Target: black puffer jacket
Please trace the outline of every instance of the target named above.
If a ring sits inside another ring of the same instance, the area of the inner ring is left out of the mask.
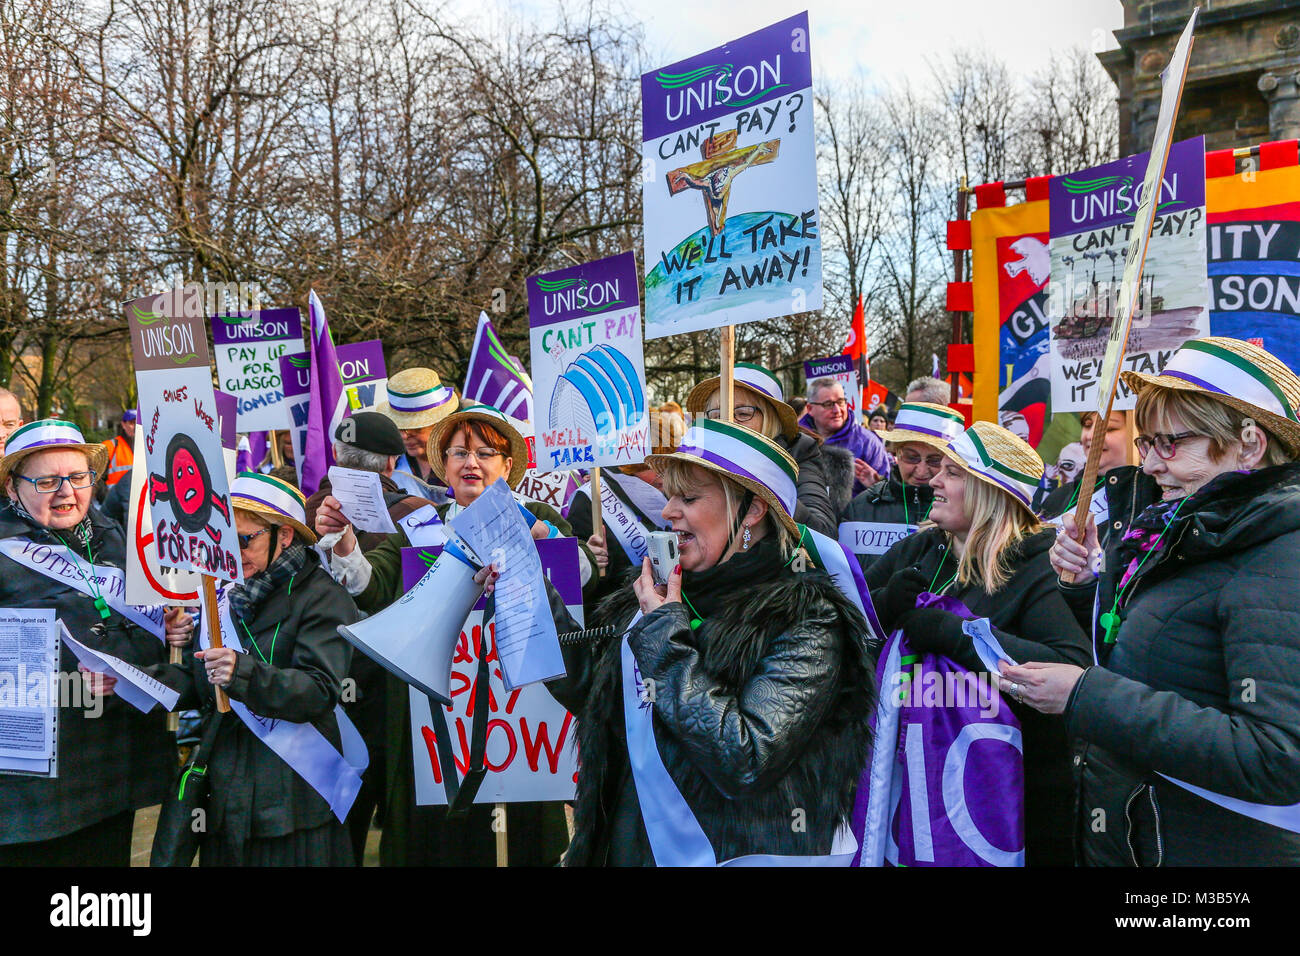
[[[1107,666],[1089,668],[1077,685],[1065,713],[1069,730],[1087,744],[1081,755],[1078,830],[1083,863],[1095,865],[1300,865],[1300,835],[1219,807],[1168,781],[1161,773],[1231,798],[1280,806],[1300,802],[1300,531],[1300,463],[1251,472],[1223,474],[1185,501],[1166,533],[1166,543],[1139,572],[1123,612],[1124,620]]]
[[[1013,572],[1007,584],[991,595],[974,583],[963,586],[955,583],[945,593],[962,601],[976,617],[987,617],[1001,645],[1016,662],[1060,662],[1083,666],[1089,662],[1088,638],[1073,619],[1060,595],[1047,555],[1056,534],[1050,528],[1023,540],[1007,558]],[[1064,722],[1058,715],[1045,715],[1002,696],[1022,725],[1025,771],[1026,862],[1032,865],[1068,865],[1072,857],[1069,810],[1071,793],[1070,754]],[[949,553],[946,534],[935,527],[898,542],[863,574],[874,594],[898,570],[915,566],[939,588],[957,570],[956,556]],[[968,638],[960,649],[949,656],[973,672],[985,669]]]
[[[876,698],[864,618],[823,573],[782,571],[761,583],[736,586],[697,630],[684,603],[665,603],[632,628],[629,640],[643,675],[657,683],[653,730],[664,764],[711,842],[719,861],[749,853],[804,854],[828,852],[835,829],[850,816],[854,790],[869,753],[868,719]],[[619,641],[607,641],[596,651],[566,649],[567,677],[546,686],[577,718],[581,760],[575,810],[576,833],[566,857],[566,865],[653,865],[628,759],[624,728]],[[638,603],[629,585],[600,606],[596,623],[627,625]],[[766,541],[748,555],[738,555],[726,563],[763,558]],[[791,826],[797,810],[805,811],[806,831]],[[562,606],[553,607],[559,625],[571,628]]]
[[[887,480],[879,482],[853,498],[842,514],[840,520],[844,522],[870,522],[918,525],[928,513],[933,500],[933,489],[926,485],[917,487],[903,484],[896,465],[891,469]],[[859,554],[857,558],[864,570],[877,559],[879,555]]]
[[[352,656],[352,646],[338,634],[338,626],[353,623],[360,617],[350,596],[311,555],[305,569],[268,596],[246,622],[231,616],[246,653],[236,655],[235,675],[226,689],[230,697],[264,718],[313,724],[335,749],[341,749],[335,710]],[[303,778],[246,727],[235,713],[225,714],[211,753],[208,772],[211,793],[208,810],[209,835],[223,845],[222,859],[241,859],[247,840],[275,838],[318,827],[335,819],[327,803]],[[191,644],[182,664],[153,669],[155,676],[181,691],[181,707],[200,706],[207,721],[216,717],[214,691]],[[269,664],[258,655],[252,641],[269,656]],[[303,865],[338,862],[333,860],[307,861]]]
[[[61,706],[58,715],[58,777],[53,779],[0,775],[0,844],[34,842],[65,835],[121,813],[159,803],[176,766],[174,740],[167,732],[161,708],[146,715],[116,696],[100,699],[102,714],[93,707]],[[92,598],[42,574],[0,556],[0,608],[53,608],[77,640],[142,667],[163,662],[168,654],[162,640],[113,613],[102,637],[91,630],[101,619]],[[125,567],[125,542],[120,527],[91,508],[89,515],[92,526],[90,547],[98,566]],[[25,538],[39,544],[61,545],[59,540],[18,515],[5,500],[0,506],[0,538]],[[68,646],[62,645],[58,669],[79,686],[78,661]],[[75,534],[63,531],[62,536],[84,562],[88,555]],[[72,696],[68,704],[83,702]]]
[[[792,441],[780,435],[775,440],[796,462],[798,469],[796,509],[793,516],[795,520],[833,538],[836,534],[839,514],[851,497],[854,476],[852,454],[846,449],[825,444],[820,438],[803,428]]]

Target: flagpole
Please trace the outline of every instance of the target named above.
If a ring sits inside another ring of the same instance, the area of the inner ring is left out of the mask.
[[[508,867],[508,847],[507,814],[506,803],[499,802],[494,805],[499,815],[500,825],[495,834],[496,862],[497,867]]]
[[[1119,380],[1119,367],[1126,352],[1134,312],[1140,301],[1142,273],[1157,210],[1173,132],[1194,40],[1192,34],[1199,7],[1195,7],[1178,43],[1179,48],[1186,39],[1186,49],[1176,49],[1169,70],[1178,69],[1176,85],[1171,86],[1167,77],[1162,90],[1160,113],[1144,180],[1142,199],[1135,213],[1127,260],[1118,296],[1118,309],[1114,317],[1109,341],[1099,376],[1099,400],[1096,419],[1084,471],[1080,478],[1078,501],[1074,517],[1076,525],[1076,540],[1083,541],[1105,441],[1106,430]],[[1061,577],[1066,584],[1073,583],[1078,577],[1068,572]],[[1172,105],[1166,100],[1172,92]],[[1165,106],[1172,106],[1166,115]]]
[[[721,328],[720,347],[720,376],[721,420],[728,422],[734,421],[734,397],[733,393],[735,332],[734,326],[728,325]]]
[[[603,517],[601,502],[601,471],[600,466],[595,466],[592,470],[590,487],[591,509],[591,519],[593,531],[593,536],[604,536]],[[597,565],[597,576],[605,575],[605,570]]]

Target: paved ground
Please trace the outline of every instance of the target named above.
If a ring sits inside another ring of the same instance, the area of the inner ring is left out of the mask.
[[[158,817],[159,807],[155,806],[140,811],[136,814],[132,850],[132,866],[146,867],[149,863],[150,851]],[[380,830],[372,828],[368,836],[364,866],[379,866],[379,846]]]

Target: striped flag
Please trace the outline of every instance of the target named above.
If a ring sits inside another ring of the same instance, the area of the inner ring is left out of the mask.
[[[462,393],[464,399],[493,406],[509,417],[530,422],[533,418],[532,382],[519,361],[508,355],[485,312],[481,312],[471,353],[467,375]]]
[[[308,295],[311,332],[311,366],[310,401],[304,454],[300,470],[301,489],[306,498],[315,493],[333,461],[332,442],[336,426],[350,412],[325,311],[314,290]]]

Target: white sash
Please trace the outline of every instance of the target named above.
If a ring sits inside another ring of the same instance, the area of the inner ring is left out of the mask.
[[[343,751],[341,755],[314,725],[267,718],[255,714],[243,703],[230,699],[230,706],[252,733],[282,759],[324,799],[340,822],[344,820],[362,784],[360,773],[368,767],[368,751],[361,737],[341,707],[336,705],[334,712],[338,725]],[[223,645],[239,653],[245,653],[230,616],[227,592],[223,591],[218,599]],[[205,626],[200,636],[200,647],[205,650],[210,646]]]
[[[669,525],[660,516],[668,500],[653,486],[636,478],[626,484],[615,483],[611,476],[602,475],[601,494],[601,510],[605,526],[618,542],[634,567],[639,567],[647,553],[647,521],[651,527],[662,530]],[[626,494],[636,507],[630,507],[616,491],[615,487]],[[589,484],[581,488],[590,500],[591,489]]]
[[[164,639],[164,621],[165,607],[160,605],[136,606],[125,603],[125,575],[121,569],[101,564],[93,565],[73,555],[62,545],[38,544],[21,537],[0,538],[0,554],[25,567],[66,585],[91,598],[96,597],[84,575],[83,565],[93,569],[93,576],[107,605],[127,619],[160,639]]]
[[[657,866],[849,866],[857,850],[857,843],[847,823],[836,831],[830,853],[823,855],[789,856],[765,854],[753,854],[731,859],[719,864],[709,840],[663,764],[655,739],[653,725],[653,705],[646,699],[638,666],[625,633],[622,640],[622,672],[625,727],[629,755],[639,807]],[[629,625],[629,631],[642,617],[639,612]]]

